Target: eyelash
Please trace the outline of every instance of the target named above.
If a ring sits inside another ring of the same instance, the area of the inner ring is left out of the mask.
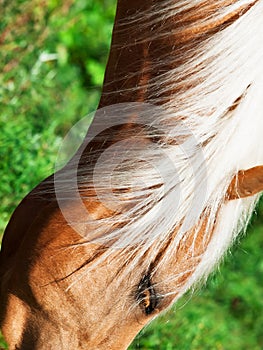
[[[158,297],[154,288],[151,282],[150,274],[148,274],[143,276],[137,288],[136,296],[136,300],[143,309],[146,315],[151,315],[156,308],[158,304]]]

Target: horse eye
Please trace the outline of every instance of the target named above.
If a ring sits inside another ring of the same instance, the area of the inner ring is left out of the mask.
[[[150,274],[146,274],[148,275],[144,275],[139,284],[137,288],[136,295],[136,300],[142,308],[143,309],[145,314],[148,315],[152,314],[152,312],[156,309],[158,302],[159,297],[158,296],[151,282]]]

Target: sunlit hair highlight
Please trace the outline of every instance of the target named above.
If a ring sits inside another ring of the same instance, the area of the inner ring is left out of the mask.
[[[242,229],[246,226],[259,196],[227,202],[226,191],[234,175],[240,170],[262,164],[263,158],[263,143],[262,139],[263,121],[262,115],[263,105],[262,91],[263,85],[263,1],[169,1],[156,2],[150,7],[117,21],[116,30],[123,35],[136,35],[136,45],[141,43],[148,48],[144,59],[150,63],[144,66],[144,73],[149,78],[136,86],[124,86],[123,82],[141,75],[141,70],[123,76],[116,74],[116,81],[105,83],[103,98],[114,96],[142,96],[142,101],[106,107],[96,112],[91,128],[80,149],[64,169],[55,176],[55,188],[63,211],[63,201],[74,199],[77,191],[85,208],[88,212],[87,219],[78,224],[81,236],[80,244],[96,243],[108,249],[95,261],[93,267],[117,251],[124,270],[128,273],[140,265],[140,271],[150,269],[154,279],[157,270],[180,255],[179,263],[169,277],[172,287],[171,293],[178,297],[202,278],[206,278]],[[157,47],[168,42],[170,52]],[[98,214],[99,210],[91,211],[92,206],[103,210],[103,215]],[[182,279],[182,268],[186,269],[187,278]],[[113,41],[113,49],[124,50]],[[77,186],[71,179],[77,175]],[[113,83],[119,88],[110,90]],[[68,223],[76,228],[75,222]]]

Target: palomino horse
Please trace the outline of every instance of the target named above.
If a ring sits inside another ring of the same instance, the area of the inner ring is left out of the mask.
[[[14,213],[5,232],[1,255],[1,327],[10,350],[19,349],[126,349],[140,329],[179,298],[185,291],[208,275],[246,222],[263,187],[262,93],[263,67],[263,0],[219,0],[215,1],[163,0],[119,0],[111,48],[100,105],[90,129],[82,145],[66,166],[44,181],[23,200]]]

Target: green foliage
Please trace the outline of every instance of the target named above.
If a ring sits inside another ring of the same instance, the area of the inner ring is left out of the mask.
[[[8,349],[7,345],[3,338],[1,334],[1,331],[0,334],[0,350]]]
[[[98,102],[110,40],[116,1],[112,0],[2,0],[0,28],[0,175],[0,235],[6,225],[12,212],[19,202],[35,185],[52,172],[60,141],[70,127],[83,116],[95,108]],[[263,349],[263,304],[262,300],[263,290],[262,284],[263,268],[262,254],[263,248],[263,208],[262,203],[258,210],[258,214],[250,228],[247,237],[238,245],[232,249],[233,254],[228,256],[220,271],[210,278],[206,288],[187,296],[173,309],[142,331],[130,349],[189,350],[256,350]],[[4,348],[4,343],[0,336],[0,348]]]
[[[57,152],[61,139],[68,129],[78,120],[96,107],[99,99],[106,61],[109,49],[111,33],[116,4],[114,0],[103,1],[69,0],[44,0],[18,1],[9,0],[3,2],[1,11],[5,16],[1,16],[0,57],[0,152],[1,156],[0,169],[1,182],[0,187],[1,202],[0,207],[0,235],[6,225],[11,213],[20,201],[35,185],[52,172]]]

